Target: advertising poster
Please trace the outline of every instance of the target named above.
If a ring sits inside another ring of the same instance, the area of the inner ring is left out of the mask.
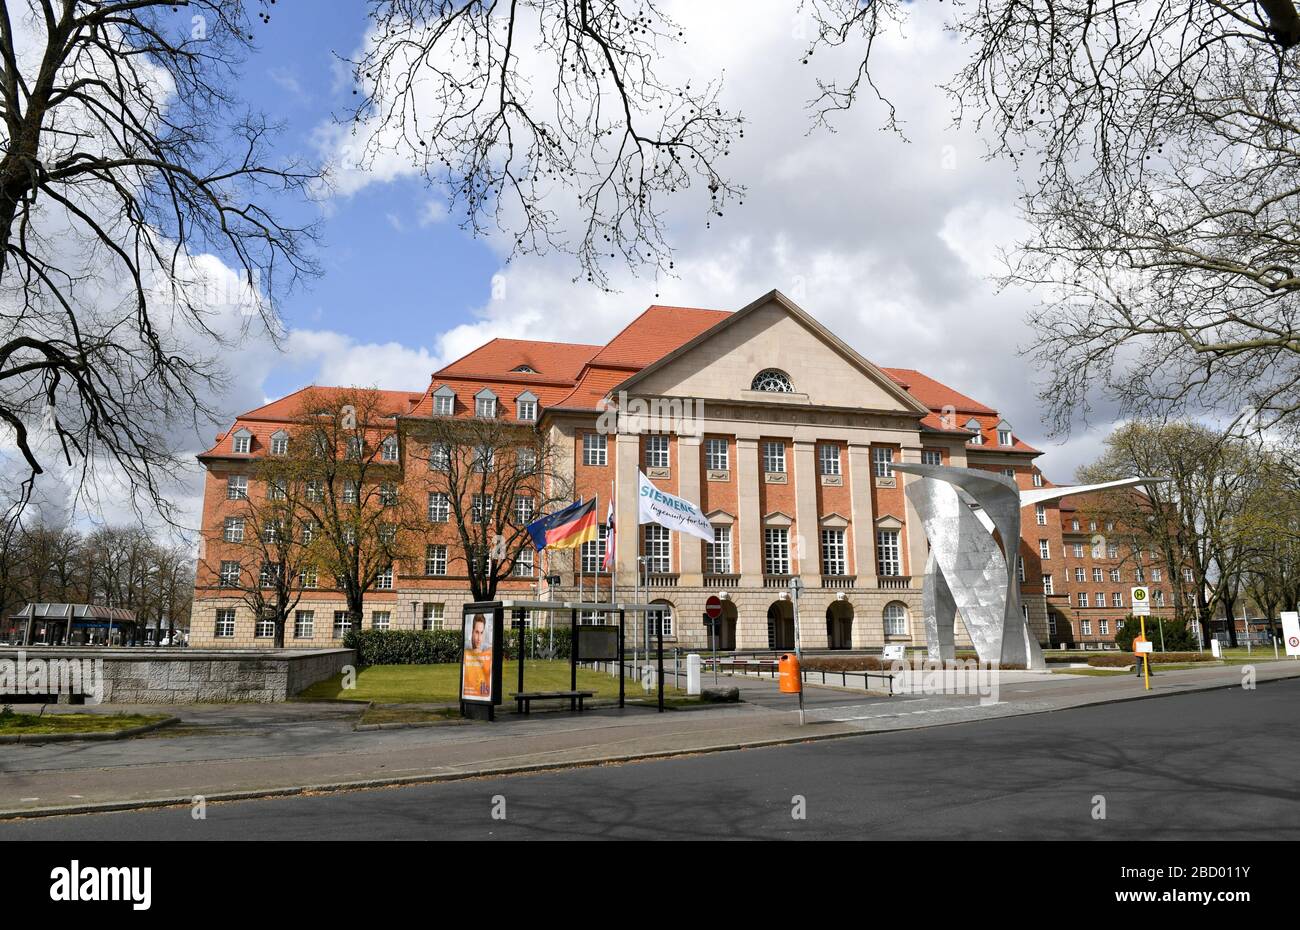
[[[502,635],[500,611],[492,604],[478,605],[466,605],[463,615],[463,643],[461,685],[461,701],[491,704],[500,703],[502,657],[499,653]]]

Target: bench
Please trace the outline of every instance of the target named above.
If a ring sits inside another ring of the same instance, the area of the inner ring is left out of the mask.
[[[536,691],[534,692],[522,692],[512,693],[511,697],[517,702],[517,710],[521,710],[523,714],[529,714],[531,701],[538,700],[565,699],[570,701],[571,711],[576,703],[576,709],[580,712],[584,710],[583,704],[586,698],[594,697],[595,691]]]

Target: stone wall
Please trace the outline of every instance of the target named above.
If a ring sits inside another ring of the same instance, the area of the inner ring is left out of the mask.
[[[102,700],[107,703],[167,704],[283,701],[315,683],[339,674],[346,665],[355,664],[355,651],[346,649],[254,651],[115,649],[40,647],[21,650],[26,660],[103,660]],[[20,649],[0,649],[0,661],[16,661]]]

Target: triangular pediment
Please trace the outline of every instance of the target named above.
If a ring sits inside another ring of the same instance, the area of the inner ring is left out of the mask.
[[[778,291],[773,291],[720,322],[625,381],[619,388],[639,395],[687,397],[789,406],[806,405],[863,409],[912,415],[928,413],[925,407],[888,376]],[[774,370],[787,377],[760,377]]]

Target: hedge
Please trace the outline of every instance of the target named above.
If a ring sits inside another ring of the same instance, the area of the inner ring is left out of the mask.
[[[1215,661],[1212,655],[1195,652],[1152,652],[1151,656],[1153,665],[1165,664]],[[1130,653],[1119,653],[1093,656],[1088,659],[1088,665],[1094,667],[1122,667],[1134,665],[1134,656]]]
[[[356,649],[358,665],[386,665],[460,663],[462,640],[461,631],[453,629],[423,631],[397,630],[366,630],[349,632],[344,640],[344,648]],[[546,630],[529,630],[524,634],[528,657],[538,655],[551,641],[551,633]],[[557,628],[552,632],[556,658],[569,659],[570,630],[564,628]],[[518,631],[506,630],[506,658],[513,659],[518,657]]]
[[[1146,637],[1159,648],[1163,645],[1168,652],[1181,651],[1188,651],[1195,648],[1196,644],[1195,636],[1186,623],[1168,618],[1146,617]],[[1130,614],[1121,622],[1116,631],[1115,642],[1119,649],[1131,653],[1133,641],[1141,630],[1142,620]]]

